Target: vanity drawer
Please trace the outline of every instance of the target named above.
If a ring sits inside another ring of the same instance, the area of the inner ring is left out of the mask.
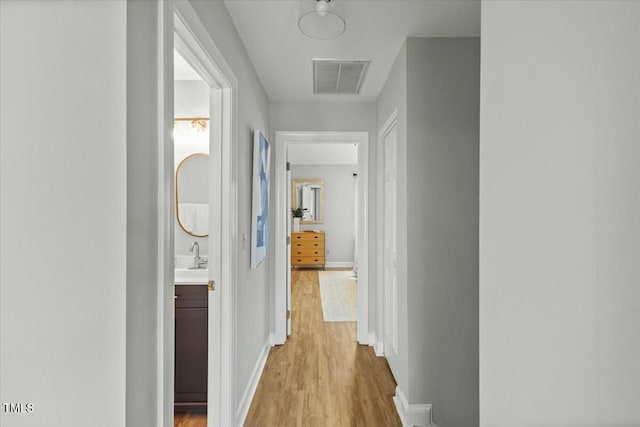
[[[325,260],[324,256],[296,256],[292,255],[292,265],[325,265]]]
[[[208,292],[207,285],[177,285],[174,290],[175,294],[175,308],[206,308],[208,305]]]

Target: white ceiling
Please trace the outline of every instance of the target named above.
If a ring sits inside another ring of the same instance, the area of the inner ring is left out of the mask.
[[[333,40],[321,41],[308,38],[297,29],[301,2],[315,2],[315,0],[225,0],[226,6],[270,100],[307,102],[322,101],[355,101],[368,102],[376,100],[388,75],[390,69],[406,37],[439,37],[480,36],[480,0],[332,0],[340,3],[345,13],[346,27],[344,34]],[[359,95],[313,95],[312,58],[351,59],[370,59],[371,63]]]

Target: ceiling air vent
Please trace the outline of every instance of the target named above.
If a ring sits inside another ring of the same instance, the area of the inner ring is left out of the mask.
[[[369,65],[370,61],[366,60],[343,60],[313,59],[314,71],[314,93],[319,94],[358,94],[365,74]]]

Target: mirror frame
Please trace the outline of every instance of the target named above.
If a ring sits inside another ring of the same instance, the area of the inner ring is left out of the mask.
[[[198,234],[187,230],[180,220],[178,205],[179,205],[179,173],[182,167],[186,161],[195,157],[209,157],[209,154],[203,153],[194,153],[187,156],[181,160],[176,169],[175,176],[175,213],[177,222],[182,230],[189,235],[195,237],[203,238],[209,236],[209,233],[205,234]]]
[[[324,224],[324,202],[324,179],[313,179],[301,178],[299,179],[292,179],[291,197],[291,208],[295,210],[298,206],[297,195],[297,185],[304,184],[317,184],[321,186],[320,191],[320,199],[319,220],[300,220],[300,224]]]

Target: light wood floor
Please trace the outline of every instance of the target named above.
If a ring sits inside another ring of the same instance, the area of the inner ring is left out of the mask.
[[[285,345],[272,348],[245,423],[245,427],[298,426],[377,426],[392,427],[401,425],[392,400],[396,386],[385,359],[376,357],[371,347],[358,345],[356,341],[356,322],[323,322],[317,270],[294,270],[292,274],[292,311],[293,331]]]
[[[174,413],[174,427],[206,427],[207,421],[206,414],[192,413]]]

